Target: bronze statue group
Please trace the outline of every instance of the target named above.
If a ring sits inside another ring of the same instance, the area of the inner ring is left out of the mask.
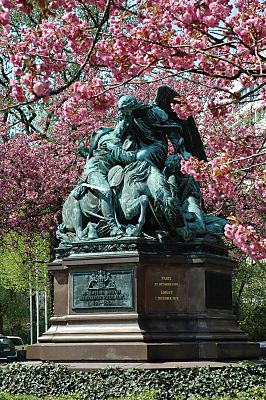
[[[178,101],[178,94],[168,86],[158,87],[155,103],[147,105],[138,101],[135,97],[124,95],[119,99],[117,122],[115,128],[103,128],[93,133],[89,147],[80,146],[78,150],[81,156],[87,157],[83,175],[66,200],[62,212],[63,221],[57,230],[57,236],[61,243],[88,241],[94,239],[106,237],[118,238],[128,236],[143,237],[175,238],[182,241],[205,236],[220,237],[227,220],[214,216],[205,214],[202,209],[202,200],[199,184],[189,175],[181,173],[181,158],[187,160],[191,155],[206,161],[205,151],[193,118],[189,117],[186,121],[180,120],[171,108],[171,103]],[[176,155],[168,155],[168,144],[170,140]]]

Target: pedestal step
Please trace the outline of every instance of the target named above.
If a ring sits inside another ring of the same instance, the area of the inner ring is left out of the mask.
[[[154,362],[158,361],[205,360],[230,360],[255,359],[259,357],[259,346],[257,343],[236,341],[231,342],[215,341],[217,342],[208,341],[196,342],[157,343],[141,343],[137,342],[125,343],[112,342],[108,343],[82,343],[78,342],[74,343],[47,343],[43,344],[39,343],[28,347],[27,360],[57,361],[94,361],[145,361]]]

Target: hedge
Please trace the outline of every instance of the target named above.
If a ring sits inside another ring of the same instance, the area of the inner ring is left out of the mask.
[[[190,399],[196,396],[211,399],[229,396],[235,398],[242,393],[247,393],[253,390],[255,395],[249,398],[266,399],[266,368],[250,363],[240,365],[217,368],[204,367],[198,368],[185,368],[161,370],[121,369],[101,369],[91,372],[71,372],[66,367],[50,363],[37,366],[16,363],[0,366],[0,393],[5,392],[15,394],[36,396],[40,398],[47,396],[70,396],[86,400],[100,400],[133,398],[145,391],[155,391],[154,398],[158,400]]]
[[[252,388],[246,393],[238,393],[233,397],[228,395],[220,397],[215,397],[214,400],[254,400],[254,399],[258,400],[265,399],[265,391],[260,388]],[[109,400],[157,400],[159,395],[159,391],[155,391],[145,391],[139,394],[134,394],[128,397],[124,398],[116,399],[114,398]],[[35,396],[27,395],[18,395],[2,392],[0,395],[0,400],[40,400],[40,398]],[[53,396],[48,396],[43,399],[46,400],[78,400],[80,399],[79,395],[70,395],[66,396],[59,396],[61,397]],[[195,396],[193,396],[188,399],[193,400],[207,400],[210,398]],[[178,396],[175,400],[182,400],[185,398],[182,396]]]
[[[0,393],[0,400],[39,400],[40,398],[35,396],[29,395],[19,395],[18,395],[4,392]],[[48,396],[43,399],[46,400],[79,400],[79,399],[78,395],[70,395],[66,396],[59,396],[61,397],[55,396]]]

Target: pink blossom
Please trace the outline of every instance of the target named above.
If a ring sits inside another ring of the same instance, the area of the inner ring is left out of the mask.
[[[44,96],[48,94],[49,94],[50,90],[50,86],[49,82],[44,83],[39,81],[40,82],[36,82],[33,86],[33,89],[36,95],[39,96]]]
[[[225,225],[225,236],[229,239],[233,241],[233,243],[255,260],[260,260],[266,258],[266,240],[256,235],[255,229],[251,226],[244,226],[240,224],[236,224],[232,225]]]
[[[210,16],[206,16],[204,19],[204,20],[208,26],[213,27],[217,24],[217,18],[214,17],[216,16],[211,15]]]
[[[25,98],[24,93],[22,87],[17,84],[15,80],[10,80],[10,82],[12,89],[12,93],[15,98],[21,103],[25,101]]]
[[[0,13],[0,21],[2,25],[7,25],[9,22],[9,16],[10,12],[7,8],[3,8]]]

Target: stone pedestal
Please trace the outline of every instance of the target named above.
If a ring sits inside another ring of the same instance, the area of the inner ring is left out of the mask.
[[[232,309],[231,276],[235,263],[228,258],[225,248],[221,245],[200,240],[183,243],[170,242],[162,244],[155,240],[123,238],[119,240],[96,240],[87,243],[73,245],[66,249],[58,249],[58,259],[49,265],[49,269],[54,274],[54,315],[51,319],[51,328],[41,336],[38,343],[28,347],[27,358],[32,360],[69,361],[164,361],[187,360],[231,360],[255,358],[259,356],[259,344],[249,342],[247,336],[237,327]]]

